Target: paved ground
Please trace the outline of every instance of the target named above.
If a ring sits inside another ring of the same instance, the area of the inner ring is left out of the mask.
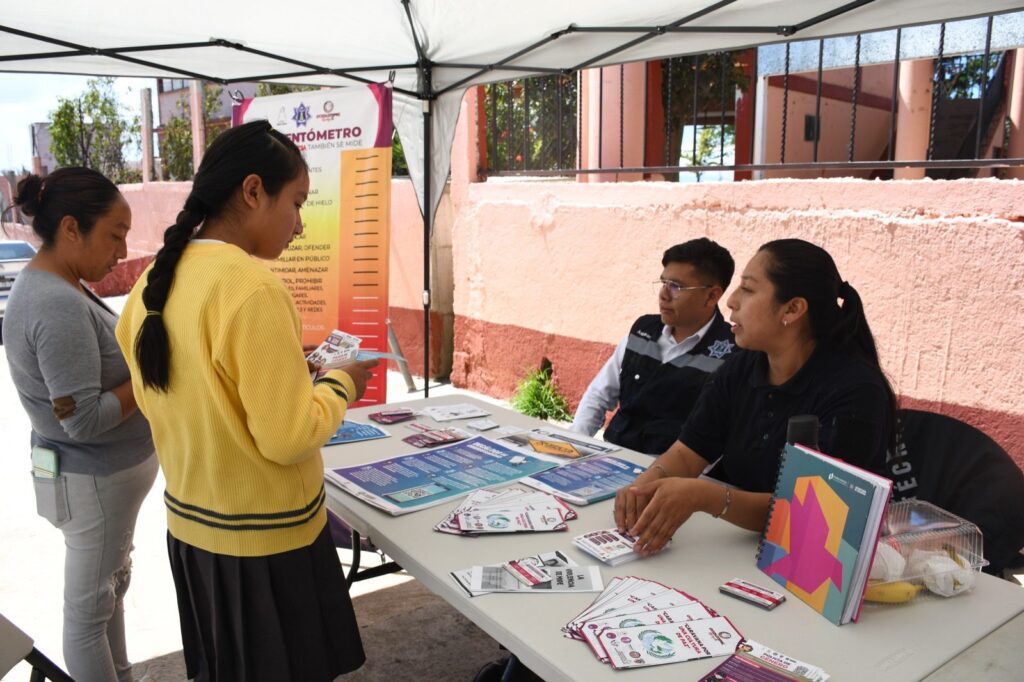
[[[36,514],[34,496],[30,479],[28,419],[22,409],[11,381],[6,356],[0,346],[0,520],[0,612],[33,638],[38,649],[62,666],[61,621],[64,547],[61,534]],[[181,649],[174,592],[166,554],[162,476],[158,478],[142,508],[136,527],[133,576],[126,603],[127,640],[130,659],[135,662],[148,660]],[[389,371],[388,384],[389,403],[421,398],[423,392],[409,393],[400,373]],[[357,583],[352,592],[354,596],[397,585],[412,578],[400,574]],[[464,393],[488,400],[492,399],[455,389],[448,385],[431,385],[431,396]],[[29,666],[21,664],[8,675],[11,680],[28,680]],[[372,565],[374,558],[366,558],[364,565]],[[342,562],[347,563],[346,551],[342,550]],[[422,390],[422,379],[416,377],[416,383]]]

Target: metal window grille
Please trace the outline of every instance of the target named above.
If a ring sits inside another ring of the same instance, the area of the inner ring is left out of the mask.
[[[484,175],[565,175],[628,172],[655,179],[731,179],[733,171],[753,171],[769,177],[844,175],[889,179],[897,168],[924,168],[928,177],[949,178],[994,174],[1007,167],[1024,165],[1024,159],[1005,159],[1008,45],[993,48],[994,17],[986,17],[982,36],[966,49],[960,36],[951,47],[945,23],[931,27],[933,73],[927,149],[917,158],[897,159],[901,63],[920,48],[920,26],[908,49],[908,29],[890,30],[884,62],[872,52],[871,35],[785,43],[780,49],[783,62],[776,74],[758,77],[755,50],[675,57],[645,64],[642,87],[627,87],[625,67],[605,67],[595,85],[598,105],[584,117],[579,98],[583,81],[576,73],[534,77],[483,86],[486,144]],[[641,166],[626,166],[626,137],[642,140]],[[763,161],[752,164],[754,116],[761,116]],[[626,110],[643,112],[641,136],[632,135]],[[591,127],[594,148],[587,151],[579,132],[584,123]],[[745,127],[747,149],[736,150],[738,128]],[[766,103],[765,111],[753,113],[753,102]],[[617,79],[617,93],[608,92]],[[758,98],[756,88],[768,88]]]

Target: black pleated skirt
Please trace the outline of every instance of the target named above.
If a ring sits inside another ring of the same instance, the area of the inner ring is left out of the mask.
[[[258,681],[328,681],[360,667],[365,659],[358,627],[341,566],[326,525],[311,546],[263,557],[238,557],[215,554],[191,546],[168,535],[169,556],[176,590],[187,677],[198,682]]]

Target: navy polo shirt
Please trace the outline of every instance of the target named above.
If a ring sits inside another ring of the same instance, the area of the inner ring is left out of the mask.
[[[819,450],[884,476],[885,453],[890,439],[892,414],[887,392],[880,371],[861,360],[841,351],[819,345],[802,368],[784,384],[775,386],[768,384],[768,361],[765,353],[745,350],[735,354],[711,379],[680,432],[679,440],[709,462],[718,461],[709,475],[751,492],[773,492],[790,416],[814,414],[819,418]]]

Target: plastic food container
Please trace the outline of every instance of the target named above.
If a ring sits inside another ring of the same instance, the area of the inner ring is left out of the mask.
[[[888,509],[886,525],[880,538],[865,593],[865,602],[869,604],[907,604],[924,595],[951,597],[969,592],[977,580],[977,575],[988,562],[984,559],[982,533],[977,526],[928,502],[917,500],[907,500],[890,504]]]

